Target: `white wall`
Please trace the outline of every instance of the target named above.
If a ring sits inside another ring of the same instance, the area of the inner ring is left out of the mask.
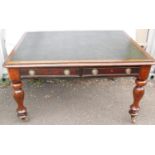
[[[148,39],[147,50],[154,58],[155,56],[155,29],[150,29],[149,32]]]
[[[4,71],[4,68],[2,66],[4,62],[4,59],[7,55],[5,48],[5,36],[4,38],[5,34],[5,31],[2,29],[0,29],[0,78],[1,78]]]
[[[145,48],[147,44],[148,34],[149,29],[137,29],[136,32],[136,40],[139,44],[144,46]]]
[[[0,40],[0,79],[2,76],[2,66],[4,58],[3,59],[2,49],[2,45]],[[0,31],[0,39],[1,37],[1,29]]]

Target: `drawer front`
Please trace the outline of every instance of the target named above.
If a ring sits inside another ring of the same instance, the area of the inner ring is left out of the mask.
[[[83,71],[83,76],[135,76],[139,74],[139,72],[140,68],[138,67],[109,67],[101,68],[97,67],[99,68],[84,68]]]
[[[69,67],[65,68],[21,68],[20,71],[21,75],[25,77],[60,77],[78,77],[83,76],[81,77],[102,76],[138,76],[140,68],[141,67],[86,67],[82,68],[74,67]]]
[[[77,68],[21,68],[20,71],[21,75],[31,77],[40,77],[44,76],[63,77],[69,76],[74,77],[74,76],[77,77],[79,76],[79,69]]]

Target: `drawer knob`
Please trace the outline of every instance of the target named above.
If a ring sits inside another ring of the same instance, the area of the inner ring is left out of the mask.
[[[64,75],[70,75],[70,70],[68,69],[64,69]]]
[[[125,70],[126,74],[130,75],[132,71],[131,68],[128,68]]]
[[[36,75],[35,74],[35,71],[32,69],[29,70],[29,75],[32,76]]]
[[[97,75],[98,73],[98,69],[94,68],[93,70],[92,68],[92,75]]]

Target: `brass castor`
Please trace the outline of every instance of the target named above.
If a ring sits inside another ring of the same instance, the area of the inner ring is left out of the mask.
[[[19,119],[24,122],[28,122],[30,120],[28,116],[21,116],[23,117],[19,116],[18,117]]]
[[[136,123],[136,118],[138,115],[139,109],[133,110],[134,109],[130,109],[129,112],[129,113],[131,117],[131,123],[134,124]]]
[[[27,110],[23,110],[21,111],[17,111],[17,115],[19,119],[26,122],[30,120],[26,111]]]
[[[131,123],[134,124],[136,123],[136,116],[131,116]]]

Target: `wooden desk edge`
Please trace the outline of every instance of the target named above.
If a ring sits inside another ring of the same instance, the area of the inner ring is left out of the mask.
[[[136,61],[120,62],[122,61],[118,62],[113,61],[115,62],[66,62],[68,61],[64,62],[58,62],[52,63],[44,61],[46,62],[31,63],[33,62],[27,63],[10,63],[10,64],[6,62],[2,65],[6,68],[12,68],[29,67],[63,67],[68,66],[72,67],[76,66],[78,67],[95,66],[135,66],[139,65],[137,66],[150,65],[155,65],[155,60],[152,60],[148,61]]]

